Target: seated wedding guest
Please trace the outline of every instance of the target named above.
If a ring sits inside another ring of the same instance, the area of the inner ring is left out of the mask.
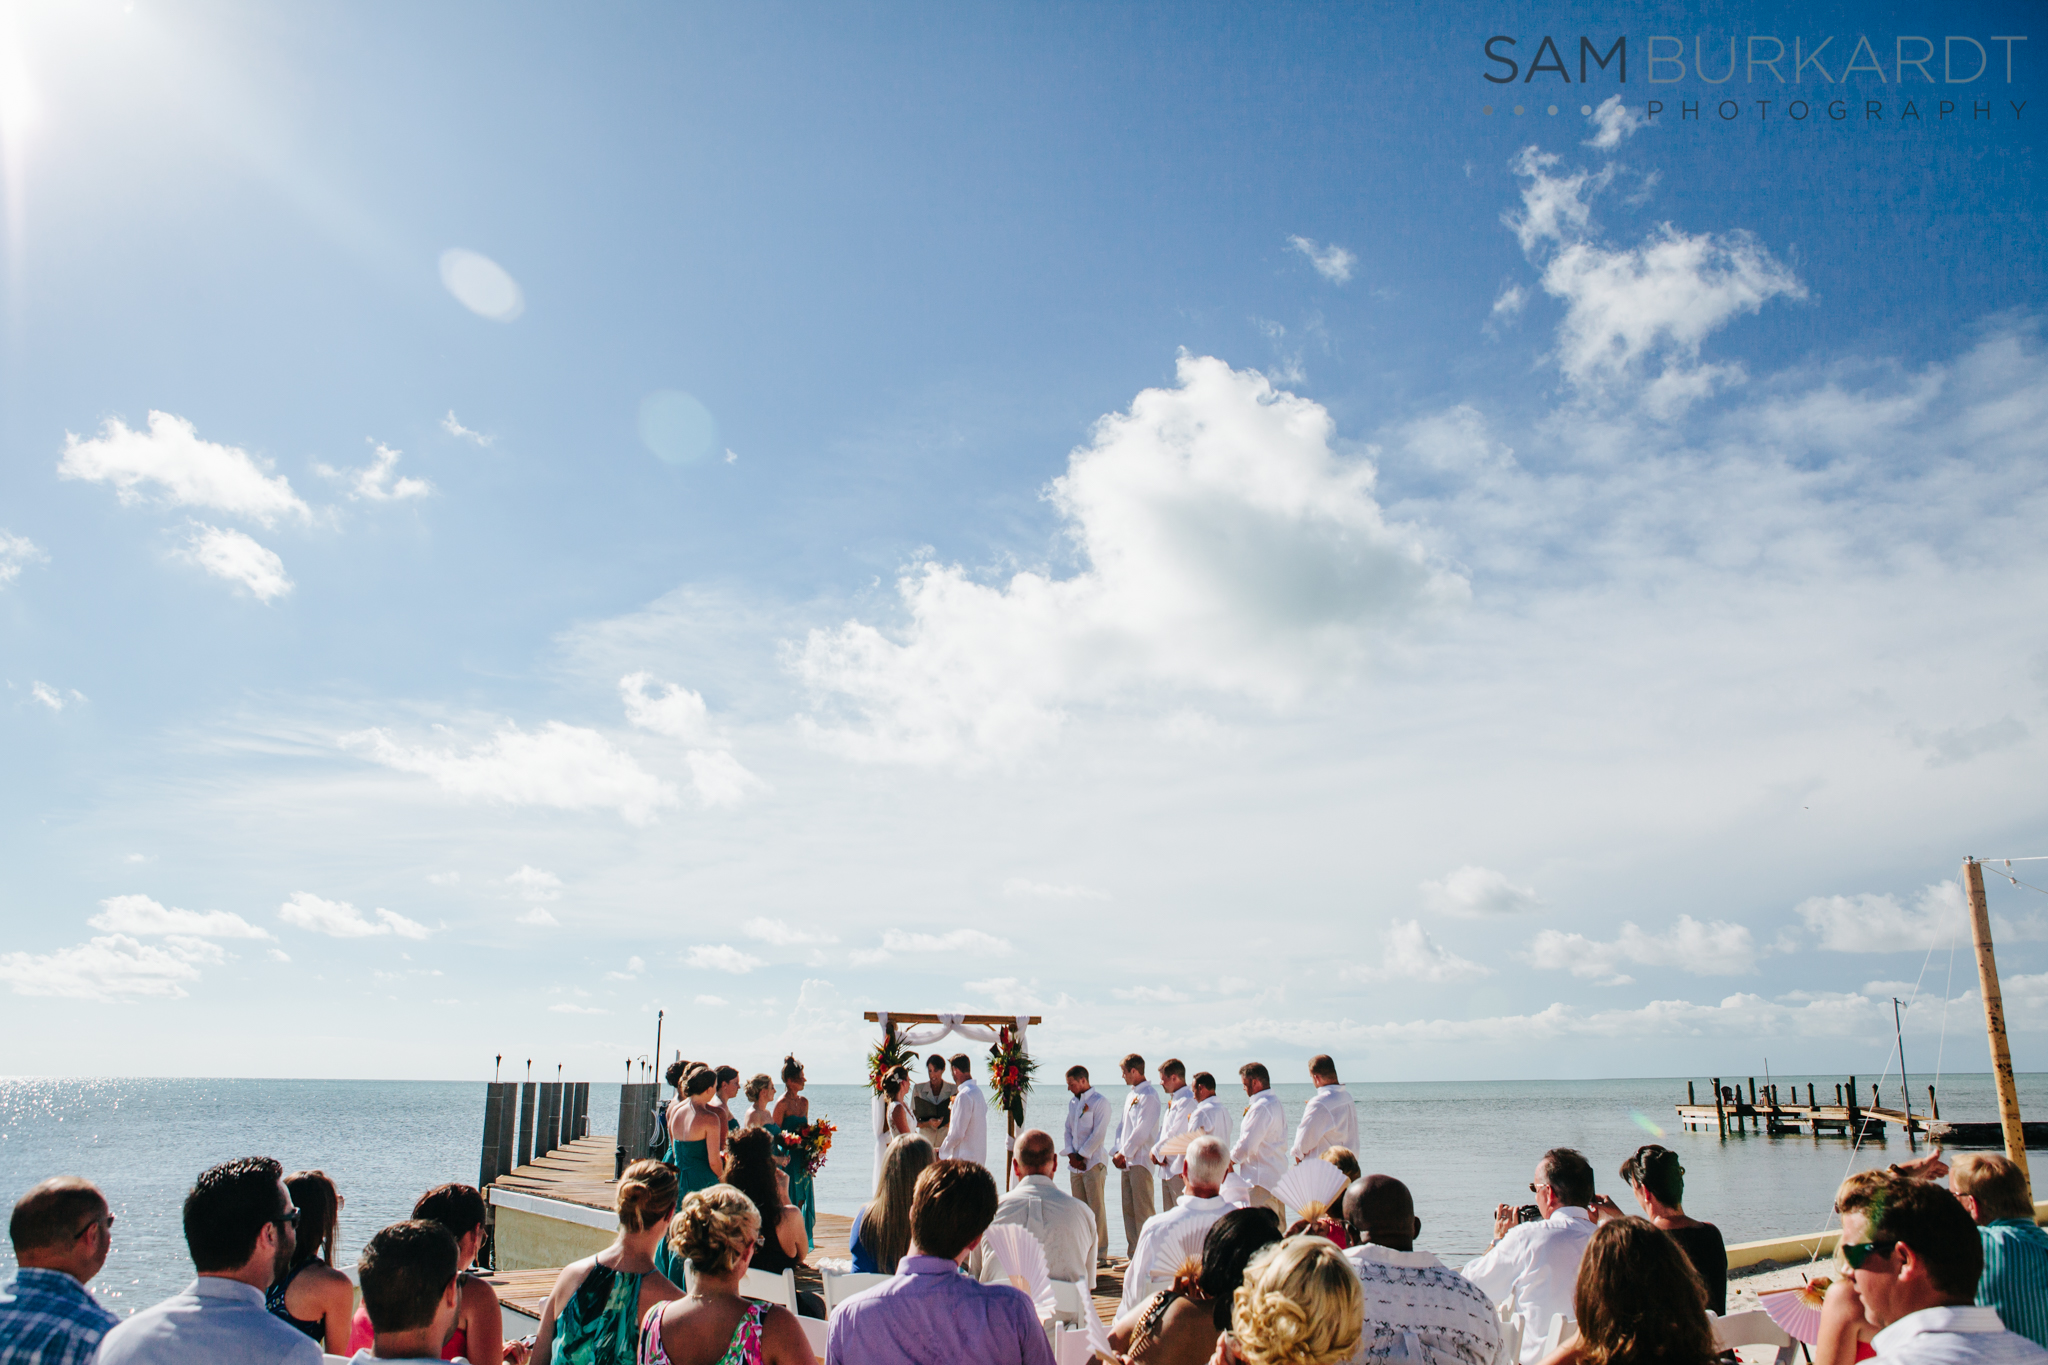
[[[183,1365],[187,1362],[264,1362],[268,1365],[322,1365],[321,1345],[266,1311],[263,1294],[290,1262],[295,1249],[294,1231],[300,1215],[284,1184],[282,1166],[272,1158],[250,1157],[224,1163],[202,1172],[184,1201],[182,1228],[198,1277],[185,1290],[125,1320],[106,1333],[97,1358],[101,1365]]]
[[[936,1159],[930,1144],[920,1135],[914,1133],[897,1136],[886,1150],[874,1199],[856,1212],[851,1225],[849,1249],[854,1273],[895,1274],[902,1257],[907,1253],[911,1238],[910,1210],[918,1176]]]
[[[1407,1353],[1410,1365],[1498,1365],[1503,1343],[1500,1321],[1484,1291],[1413,1243],[1422,1228],[1408,1187],[1393,1177],[1377,1174],[1361,1178],[1346,1189],[1339,1207],[1352,1244],[1343,1254],[1362,1284],[1364,1332],[1355,1362]]]
[[[1995,1309],[2004,1326],[2039,1345],[2048,1346],[2048,1234],[2036,1225],[2027,1176],[2007,1156],[1972,1152],[1954,1161],[1949,1187],[1977,1226],[1985,1260],[1974,1303]]]
[[[356,1288],[332,1262],[342,1198],[331,1179],[318,1170],[296,1172],[286,1177],[286,1189],[301,1215],[295,1236],[295,1247],[290,1266],[266,1292],[266,1307],[274,1315],[321,1344],[326,1354],[352,1353],[350,1322]]]
[[[1516,1206],[1504,1203],[1496,1206],[1494,1241],[1484,1254],[1467,1263],[1461,1271],[1494,1301],[1512,1300],[1512,1312],[1525,1320],[1521,1358],[1525,1364],[1536,1361],[1554,1315],[1571,1315],[1580,1258],[1595,1229],[1587,1210],[1595,1196],[1593,1169],[1575,1149],[1558,1148],[1546,1152],[1539,1162],[1530,1186],[1542,1219],[1520,1224]]]
[[[111,1226],[115,1220],[98,1188],[79,1176],[62,1176],[43,1180],[25,1192],[13,1207],[9,1230],[18,1272],[0,1290],[0,1365],[87,1365],[105,1333],[119,1321],[84,1288],[102,1269],[109,1253]]]
[[[815,1365],[815,1356],[796,1317],[786,1309],[743,1298],[739,1289],[755,1253],[760,1233],[759,1213],[750,1199],[732,1187],[720,1185],[690,1194],[672,1221],[667,1236],[674,1258],[690,1267],[691,1293],[650,1308],[641,1327],[637,1365]]]
[[[682,1291],[654,1267],[654,1249],[663,1239],[676,1205],[678,1185],[676,1172],[664,1163],[641,1159],[628,1166],[614,1192],[619,1230],[611,1247],[562,1269],[545,1303],[531,1358],[538,1365],[632,1365],[637,1350],[639,1325],[651,1307],[682,1296]]]
[[[752,1259],[752,1268],[778,1275],[785,1270],[805,1269],[808,1246],[801,1210],[788,1200],[787,1175],[775,1162],[776,1144],[769,1130],[750,1126],[733,1139],[731,1146],[732,1163],[725,1182],[751,1199],[760,1215],[762,1240]],[[809,1290],[798,1291],[799,1310],[803,1315],[822,1319],[826,1315],[822,1298]]]
[[[357,1263],[363,1302],[374,1329],[374,1346],[361,1359],[437,1362],[444,1358],[443,1350],[460,1310],[458,1254],[455,1238],[437,1222],[408,1219],[379,1230],[366,1244]]]
[[[1705,1289],[1687,1256],[1670,1236],[1643,1218],[1616,1215],[1604,1221],[1586,1245],[1572,1300],[1579,1335],[1550,1355],[1544,1365],[1710,1365],[1717,1353],[1705,1305]]]
[[[1281,1240],[1277,1216],[1267,1208],[1231,1210],[1210,1227],[1204,1238],[1199,1264],[1191,1268],[1183,1264],[1171,1287],[1155,1293],[1137,1309],[1121,1316],[1109,1333],[1110,1345],[1133,1365],[1208,1365],[1214,1358],[1222,1332],[1229,1328],[1232,1300],[1251,1260],[1264,1248]]]
[[[467,1359],[479,1365],[503,1359],[517,1365],[526,1359],[526,1348],[520,1341],[504,1342],[502,1307],[494,1288],[487,1280],[470,1273],[486,1233],[486,1204],[481,1192],[472,1186],[451,1182],[428,1191],[416,1201],[410,1217],[438,1223],[457,1239],[461,1297],[455,1328],[440,1352],[442,1360]],[[349,1338],[349,1351],[360,1351],[371,1344],[375,1334],[365,1306],[357,1306]]]
[[[1186,1191],[1173,1207],[1146,1221],[1124,1275],[1124,1287],[1118,1310],[1120,1318],[1147,1302],[1161,1283],[1173,1279],[1185,1254],[1174,1249],[1182,1245],[1195,1246],[1207,1228],[1232,1211],[1233,1205],[1220,1196],[1220,1187],[1229,1167],[1229,1157],[1221,1141],[1203,1133],[1186,1150]]]
[[[1030,1298],[1009,1284],[983,1284],[959,1270],[990,1224],[998,1202],[994,1179],[982,1165],[964,1160],[943,1160],[928,1167],[918,1179],[912,1205],[912,1234],[918,1254],[904,1256],[894,1279],[856,1294],[839,1305],[830,1323],[826,1365],[961,1365],[965,1362],[1016,1362],[1020,1365],[1055,1365],[1048,1337]]]
[[[2048,1351],[2004,1326],[1994,1308],[1975,1305],[1985,1257],[1979,1231],[1956,1196],[1939,1186],[1884,1170],[1857,1172],[1842,1184],[1835,1205],[1841,1217],[1840,1259],[1850,1268],[1831,1285],[1824,1300],[1814,1353],[1815,1365],[1849,1365],[1860,1327],[1878,1328],[1871,1342],[1877,1362],[1900,1365],[2043,1365]]]
[[[1031,1234],[1044,1250],[1049,1278],[1093,1286],[1096,1255],[1095,1217],[1087,1205],[1057,1187],[1058,1156],[1052,1136],[1043,1130],[1029,1129],[1019,1136],[1013,1156],[1013,1169],[1018,1183],[1000,1199],[991,1225],[1020,1226]],[[984,1247],[969,1260],[968,1271],[987,1283],[1007,1283],[1010,1271]]]
[[[1363,1309],[1360,1282],[1336,1247],[1320,1237],[1305,1236],[1286,1239],[1262,1251],[1249,1266],[1233,1300],[1230,1331],[1223,1338],[1217,1359],[1235,1365],[1338,1365],[1351,1359],[1360,1342]]]
[[[1336,1167],[1346,1176],[1347,1184],[1356,1181],[1362,1177],[1362,1169],[1359,1165],[1355,1153],[1346,1147],[1336,1146],[1325,1149],[1321,1154],[1320,1159]]]
[[[1723,1240],[1717,1226],[1688,1217],[1682,1207],[1684,1170],[1676,1153],[1657,1144],[1641,1146],[1620,1168],[1620,1176],[1630,1187],[1647,1220],[1671,1235],[1688,1257],[1706,1288],[1709,1310],[1719,1316],[1726,1313],[1727,1261]],[[1595,1195],[1587,1210],[1598,1223],[1621,1213],[1620,1209],[1608,1197]]]

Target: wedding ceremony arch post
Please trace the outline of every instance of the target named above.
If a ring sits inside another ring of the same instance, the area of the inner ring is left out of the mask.
[[[875,1056],[880,1058],[896,1050],[915,1052],[953,1034],[972,1042],[997,1044],[1004,1029],[1010,1030],[1013,1043],[1020,1052],[1026,1051],[1027,1027],[1043,1022],[1041,1016],[867,1011],[864,1018],[881,1026],[883,1038]],[[871,1127],[875,1140],[873,1188],[878,1188],[883,1152],[886,1147],[887,1105],[879,1087],[883,1067],[870,1075],[871,1105]],[[1016,1116],[1006,1112],[1005,1189],[1009,1188],[1013,1165],[1010,1159],[1019,1129]]]

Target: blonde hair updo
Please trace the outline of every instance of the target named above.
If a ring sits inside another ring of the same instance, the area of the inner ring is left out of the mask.
[[[719,1184],[694,1191],[685,1198],[680,1213],[672,1220],[668,1237],[670,1248],[699,1274],[728,1275],[752,1253],[760,1230],[760,1215],[752,1200],[734,1186]]]
[[[773,1089],[774,1081],[767,1073],[760,1073],[752,1077],[746,1084],[743,1093],[750,1102],[757,1102],[762,1094]]]
[[[660,1161],[644,1158],[631,1163],[622,1174],[615,1192],[615,1207],[621,1227],[630,1232],[643,1232],[657,1225],[674,1211],[679,1185],[676,1169]]]
[[[1265,1249],[1250,1263],[1233,1299],[1232,1326],[1242,1360],[1248,1365],[1333,1365],[1351,1359],[1362,1337],[1363,1299],[1360,1281],[1332,1242],[1317,1236],[1292,1236]]]

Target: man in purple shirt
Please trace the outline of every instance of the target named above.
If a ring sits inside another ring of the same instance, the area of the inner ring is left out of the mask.
[[[913,1253],[902,1258],[894,1280],[848,1298],[833,1314],[825,1359],[829,1365],[1054,1365],[1054,1357],[1034,1304],[1024,1293],[1007,1284],[982,1284],[960,1268],[992,1222],[999,1201],[993,1178],[984,1167],[968,1161],[943,1160],[930,1165],[916,1180],[911,1210]]]

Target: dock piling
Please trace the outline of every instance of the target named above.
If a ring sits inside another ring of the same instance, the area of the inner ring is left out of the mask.
[[[1692,1080],[1688,1080],[1687,1085],[1687,1102],[1688,1106],[1696,1106],[1695,1088],[1695,1084]]]
[[[1940,1116],[1935,1086],[1930,1084],[1928,1088],[1930,1111],[1932,1119],[1939,1121]]]
[[[524,1166],[531,1162],[533,1155],[533,1142],[536,1123],[537,1084],[529,1079],[520,1084],[520,1113],[515,1166]]]

